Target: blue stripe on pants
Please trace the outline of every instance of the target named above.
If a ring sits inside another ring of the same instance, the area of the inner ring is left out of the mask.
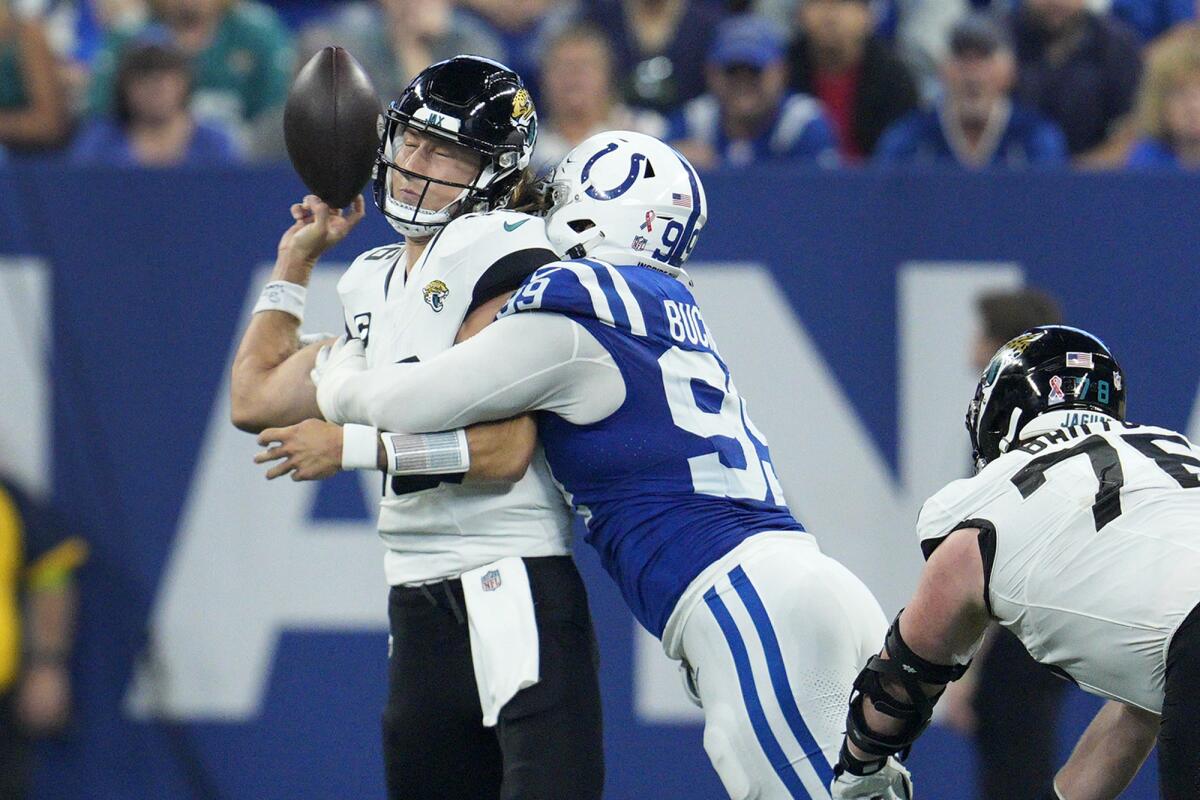
[[[731,583],[741,598],[755,626],[763,646],[775,695],[785,718],[793,734],[801,746],[824,786],[828,787],[834,779],[833,771],[825,758],[820,746],[804,722],[789,684],[779,642],[761,599],[741,565],[729,573]]]
[[[705,593],[704,598],[717,621],[728,643],[733,656],[742,694],[756,737],[766,756],[793,798],[801,799],[810,797],[794,767],[788,760],[769,726],[758,695],[747,650],[735,622],[713,586]]]

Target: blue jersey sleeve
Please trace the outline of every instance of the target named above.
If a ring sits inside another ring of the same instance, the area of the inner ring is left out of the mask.
[[[501,318],[515,313],[537,311],[558,313],[586,320],[596,320],[606,325],[642,336],[646,335],[646,324],[641,307],[626,281],[615,268],[602,262],[582,259],[547,264],[536,271],[525,281],[496,317]]]

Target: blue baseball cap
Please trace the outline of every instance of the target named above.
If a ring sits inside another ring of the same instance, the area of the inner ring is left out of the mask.
[[[741,15],[725,21],[718,25],[708,57],[709,63],[724,67],[735,65],[744,65],[761,69],[784,58],[786,50],[786,39],[783,30],[766,18],[752,15]]]

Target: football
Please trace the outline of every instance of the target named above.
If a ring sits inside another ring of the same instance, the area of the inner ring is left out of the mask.
[[[370,79],[350,53],[342,47],[327,46],[314,55],[298,72],[291,86],[285,107],[283,124],[286,147],[294,168],[309,189],[333,208],[342,208],[349,205],[370,179],[379,142],[378,125],[380,102]]]

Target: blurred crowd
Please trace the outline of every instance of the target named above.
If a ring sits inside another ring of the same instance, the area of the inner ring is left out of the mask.
[[[283,160],[282,108],[294,70],[325,44],[342,44],[359,58],[386,103],[426,64],[463,51],[497,58],[523,74],[535,96],[542,126],[536,157],[544,167],[598,129],[630,128],[668,139],[703,169],[783,159],[835,168],[868,162],[956,164],[966,168],[1067,164],[1089,168],[1200,167],[1200,27],[1196,22],[1196,0],[373,0],[0,0],[0,160],[60,158],[76,163],[161,165]]]

